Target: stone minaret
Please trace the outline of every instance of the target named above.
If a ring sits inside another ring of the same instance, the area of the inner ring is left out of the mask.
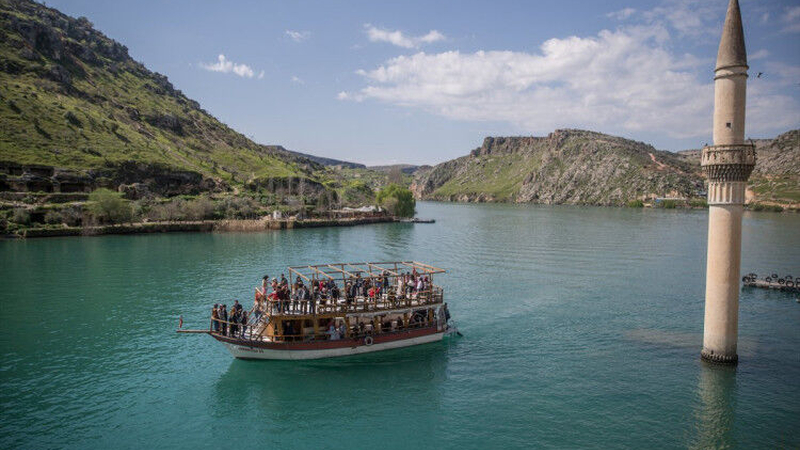
[[[713,132],[714,145],[703,148],[701,164],[708,179],[708,194],[709,216],[704,329],[704,340],[701,355],[704,360],[720,363],[733,364],[737,363],[738,311],[741,247],[742,219],[746,182],[755,165],[755,151],[753,145],[745,143],[745,112],[747,73],[748,69],[742,23],[738,0],[730,0],[719,48],[715,72],[715,102]]]

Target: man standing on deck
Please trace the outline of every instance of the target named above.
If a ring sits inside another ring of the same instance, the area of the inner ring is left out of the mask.
[[[223,304],[219,313],[219,317],[222,322],[221,325],[222,329],[222,333],[223,335],[227,335],[227,328],[228,315],[226,307],[226,304]]]
[[[212,326],[213,331],[216,333],[220,332],[219,331],[219,315],[218,304],[214,304],[211,314]]]

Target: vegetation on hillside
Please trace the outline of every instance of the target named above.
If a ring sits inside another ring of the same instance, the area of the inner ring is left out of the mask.
[[[376,190],[389,183],[390,174],[366,169],[361,165],[295,153],[278,146],[259,145],[223,124],[173,86],[165,76],[151,71],[129,57],[127,48],[94,29],[88,18],[75,19],[30,0],[0,0],[0,136],[0,218],[3,228],[41,224],[109,223],[126,220],[125,207],[131,207],[129,220],[192,218],[230,218],[251,217],[277,210],[289,213],[314,214],[345,206],[357,206],[374,203]]]
[[[674,207],[705,207],[705,185],[697,151],[674,153],[657,150],[647,144],[594,132],[578,130],[558,130],[546,137],[508,137],[486,138],[482,146],[466,156],[442,163],[428,170],[418,172],[411,187],[417,198],[456,201],[478,201],[549,203]],[[796,209],[800,204],[800,130],[794,130],[771,140],[756,141],[758,157],[756,167],[749,184],[754,202],[790,206]]]
[[[413,217],[415,213],[416,200],[414,199],[413,194],[409,189],[396,184],[391,184],[379,191],[376,197],[377,203],[385,208],[393,215],[403,217]]]

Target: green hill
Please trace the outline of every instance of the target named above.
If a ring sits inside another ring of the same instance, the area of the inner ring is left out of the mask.
[[[306,195],[354,197],[345,193],[352,182],[336,170],[279,146],[259,145],[219,121],[173,86],[165,76],[151,71],[131,58],[126,47],[95,30],[87,18],[75,19],[40,4],[24,0],[0,0],[0,129],[0,190],[89,190],[102,186],[116,190],[121,184],[142,183],[151,191],[164,195],[245,189],[276,191],[306,186]]]

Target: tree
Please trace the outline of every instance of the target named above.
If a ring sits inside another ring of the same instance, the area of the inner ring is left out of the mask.
[[[378,204],[386,208],[389,213],[397,216],[406,217],[414,217],[416,202],[411,191],[399,185],[392,183],[379,191],[376,198]]]
[[[122,198],[122,194],[104,188],[100,188],[89,194],[88,202],[86,207],[92,217],[102,223],[120,223],[130,221],[132,216],[132,210],[130,204]]]

